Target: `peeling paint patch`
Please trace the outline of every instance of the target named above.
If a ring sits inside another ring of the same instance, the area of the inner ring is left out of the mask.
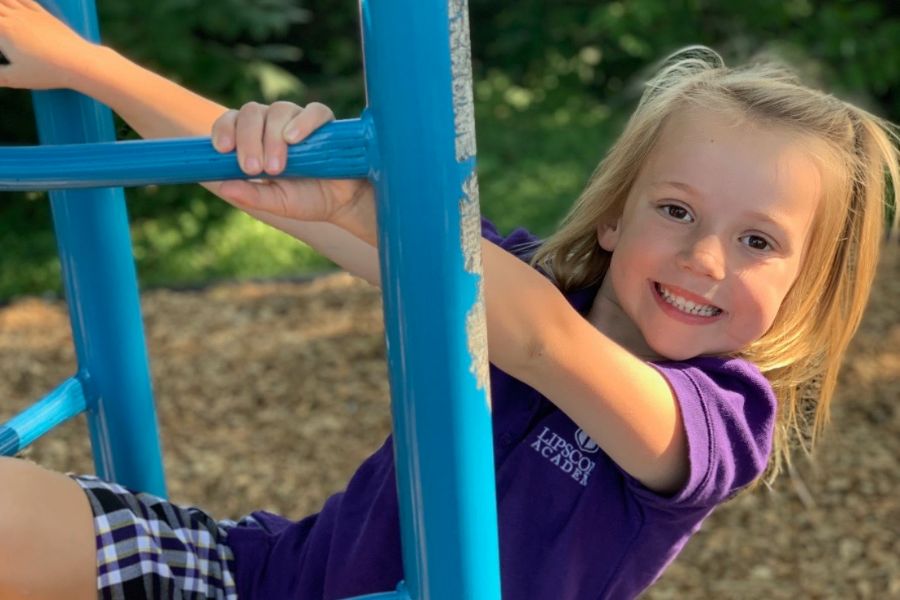
[[[476,378],[477,389],[485,391],[488,410],[492,408],[491,392],[489,384],[489,365],[487,353],[488,348],[486,330],[486,315],[483,296],[483,279],[479,279],[475,303],[466,317],[466,330],[468,342],[468,348],[471,359],[470,371]]]
[[[466,317],[466,329],[468,349],[471,361],[470,371],[476,378],[477,389],[485,391],[489,410],[491,410],[491,396],[489,382],[489,365],[487,353],[486,316],[484,303],[483,272],[482,263],[480,259],[481,234],[478,181],[474,169],[463,184],[463,194],[459,205],[460,220],[461,244],[466,272],[479,276],[475,302]]]
[[[449,15],[453,105],[454,112],[455,142],[456,160],[461,162],[475,156],[476,148],[471,55],[471,46],[469,34],[469,20],[466,0],[449,0],[448,10]]]
[[[463,185],[463,195],[459,206],[460,218],[461,246],[463,253],[465,269],[467,273],[482,275],[482,265],[478,259],[481,240],[481,226],[478,182],[474,169]]]
[[[461,245],[466,272],[479,277],[475,301],[466,316],[466,329],[468,349],[471,361],[470,372],[475,376],[477,388],[485,391],[488,409],[491,410],[487,337],[482,264],[480,259],[481,233],[478,183],[474,168],[463,184],[462,196],[459,207],[460,219]],[[448,0],[450,39],[456,160],[461,163],[476,156],[476,146],[469,19],[466,0]]]

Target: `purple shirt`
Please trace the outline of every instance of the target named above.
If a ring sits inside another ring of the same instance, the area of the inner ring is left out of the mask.
[[[670,382],[680,406],[689,447],[690,471],[686,484],[672,496],[656,495],[622,470],[568,417],[535,390],[491,365],[492,415],[496,473],[502,594],[510,600],[632,599],[654,582],[716,505],[758,476],[765,468],[770,450],[776,400],[768,382],[753,365],[740,359],[703,357],[685,361],[653,364]],[[361,465],[344,491],[328,498],[321,511],[296,523],[267,512],[252,513],[262,527],[244,526],[231,529],[227,539],[235,554],[235,574],[240,599],[336,599],[393,590],[403,578],[392,440],[389,436],[383,446]],[[483,236],[521,257],[533,250],[536,239],[521,228],[504,239],[489,222],[483,221]],[[597,291],[597,286],[568,295],[573,307],[585,315]]]

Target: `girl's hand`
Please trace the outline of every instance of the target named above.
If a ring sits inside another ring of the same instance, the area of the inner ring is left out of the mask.
[[[0,50],[10,64],[0,66],[0,86],[14,88],[42,90],[70,87],[74,72],[82,61],[88,61],[91,50],[100,47],[82,38],[65,24],[49,13],[34,0],[0,0]]]
[[[370,183],[363,179],[295,179],[255,181],[233,180],[209,186],[221,197],[238,207],[252,212],[259,211],[294,220],[328,222],[338,226],[372,245],[377,243],[374,197]],[[220,152],[229,152],[236,149],[239,162],[243,171],[249,175],[278,175],[284,170],[288,145],[297,143],[321,126],[334,119],[332,111],[324,105],[315,102],[305,107],[286,102],[277,102],[269,106],[250,102],[240,109],[226,112],[213,125],[212,138],[214,147]]]

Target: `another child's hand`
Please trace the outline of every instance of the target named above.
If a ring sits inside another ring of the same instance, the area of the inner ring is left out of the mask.
[[[213,188],[219,195],[231,203],[250,212],[260,211],[295,220],[328,222],[343,228],[373,245],[376,239],[374,197],[369,182],[362,179],[308,179],[284,178],[261,181],[247,181],[237,180],[220,183],[218,189]],[[304,107],[289,102],[277,102],[269,106],[250,102],[238,110],[228,111],[215,122],[212,133],[213,145],[220,152],[236,151],[242,170],[249,175],[277,175],[284,171],[288,145],[297,143],[323,125],[335,119],[332,110],[316,102]]]
[[[79,64],[89,60],[89,55],[92,50],[100,47],[85,40],[33,0],[0,0],[0,50],[9,64],[0,65],[0,86],[6,87],[38,90],[68,87]]]

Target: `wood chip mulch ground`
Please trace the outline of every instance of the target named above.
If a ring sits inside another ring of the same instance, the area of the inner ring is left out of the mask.
[[[296,519],[318,510],[326,496],[342,489],[357,465],[380,445],[391,427],[379,291],[342,273],[300,283],[231,283],[196,291],[148,291],[142,299],[170,496],[176,502],[200,505],[219,518],[236,517],[256,509],[267,509]],[[891,247],[886,253],[867,317],[846,361],[829,432],[814,464],[798,458],[796,476],[782,478],[772,490],[745,495],[721,507],[707,522],[671,568],[644,597],[650,599],[803,599],[900,598],[900,277],[900,252]],[[24,297],[0,309],[0,423],[45,394],[76,370],[67,316],[63,302]],[[41,439],[26,452],[28,457],[59,471],[93,472],[85,420],[81,416]]]

